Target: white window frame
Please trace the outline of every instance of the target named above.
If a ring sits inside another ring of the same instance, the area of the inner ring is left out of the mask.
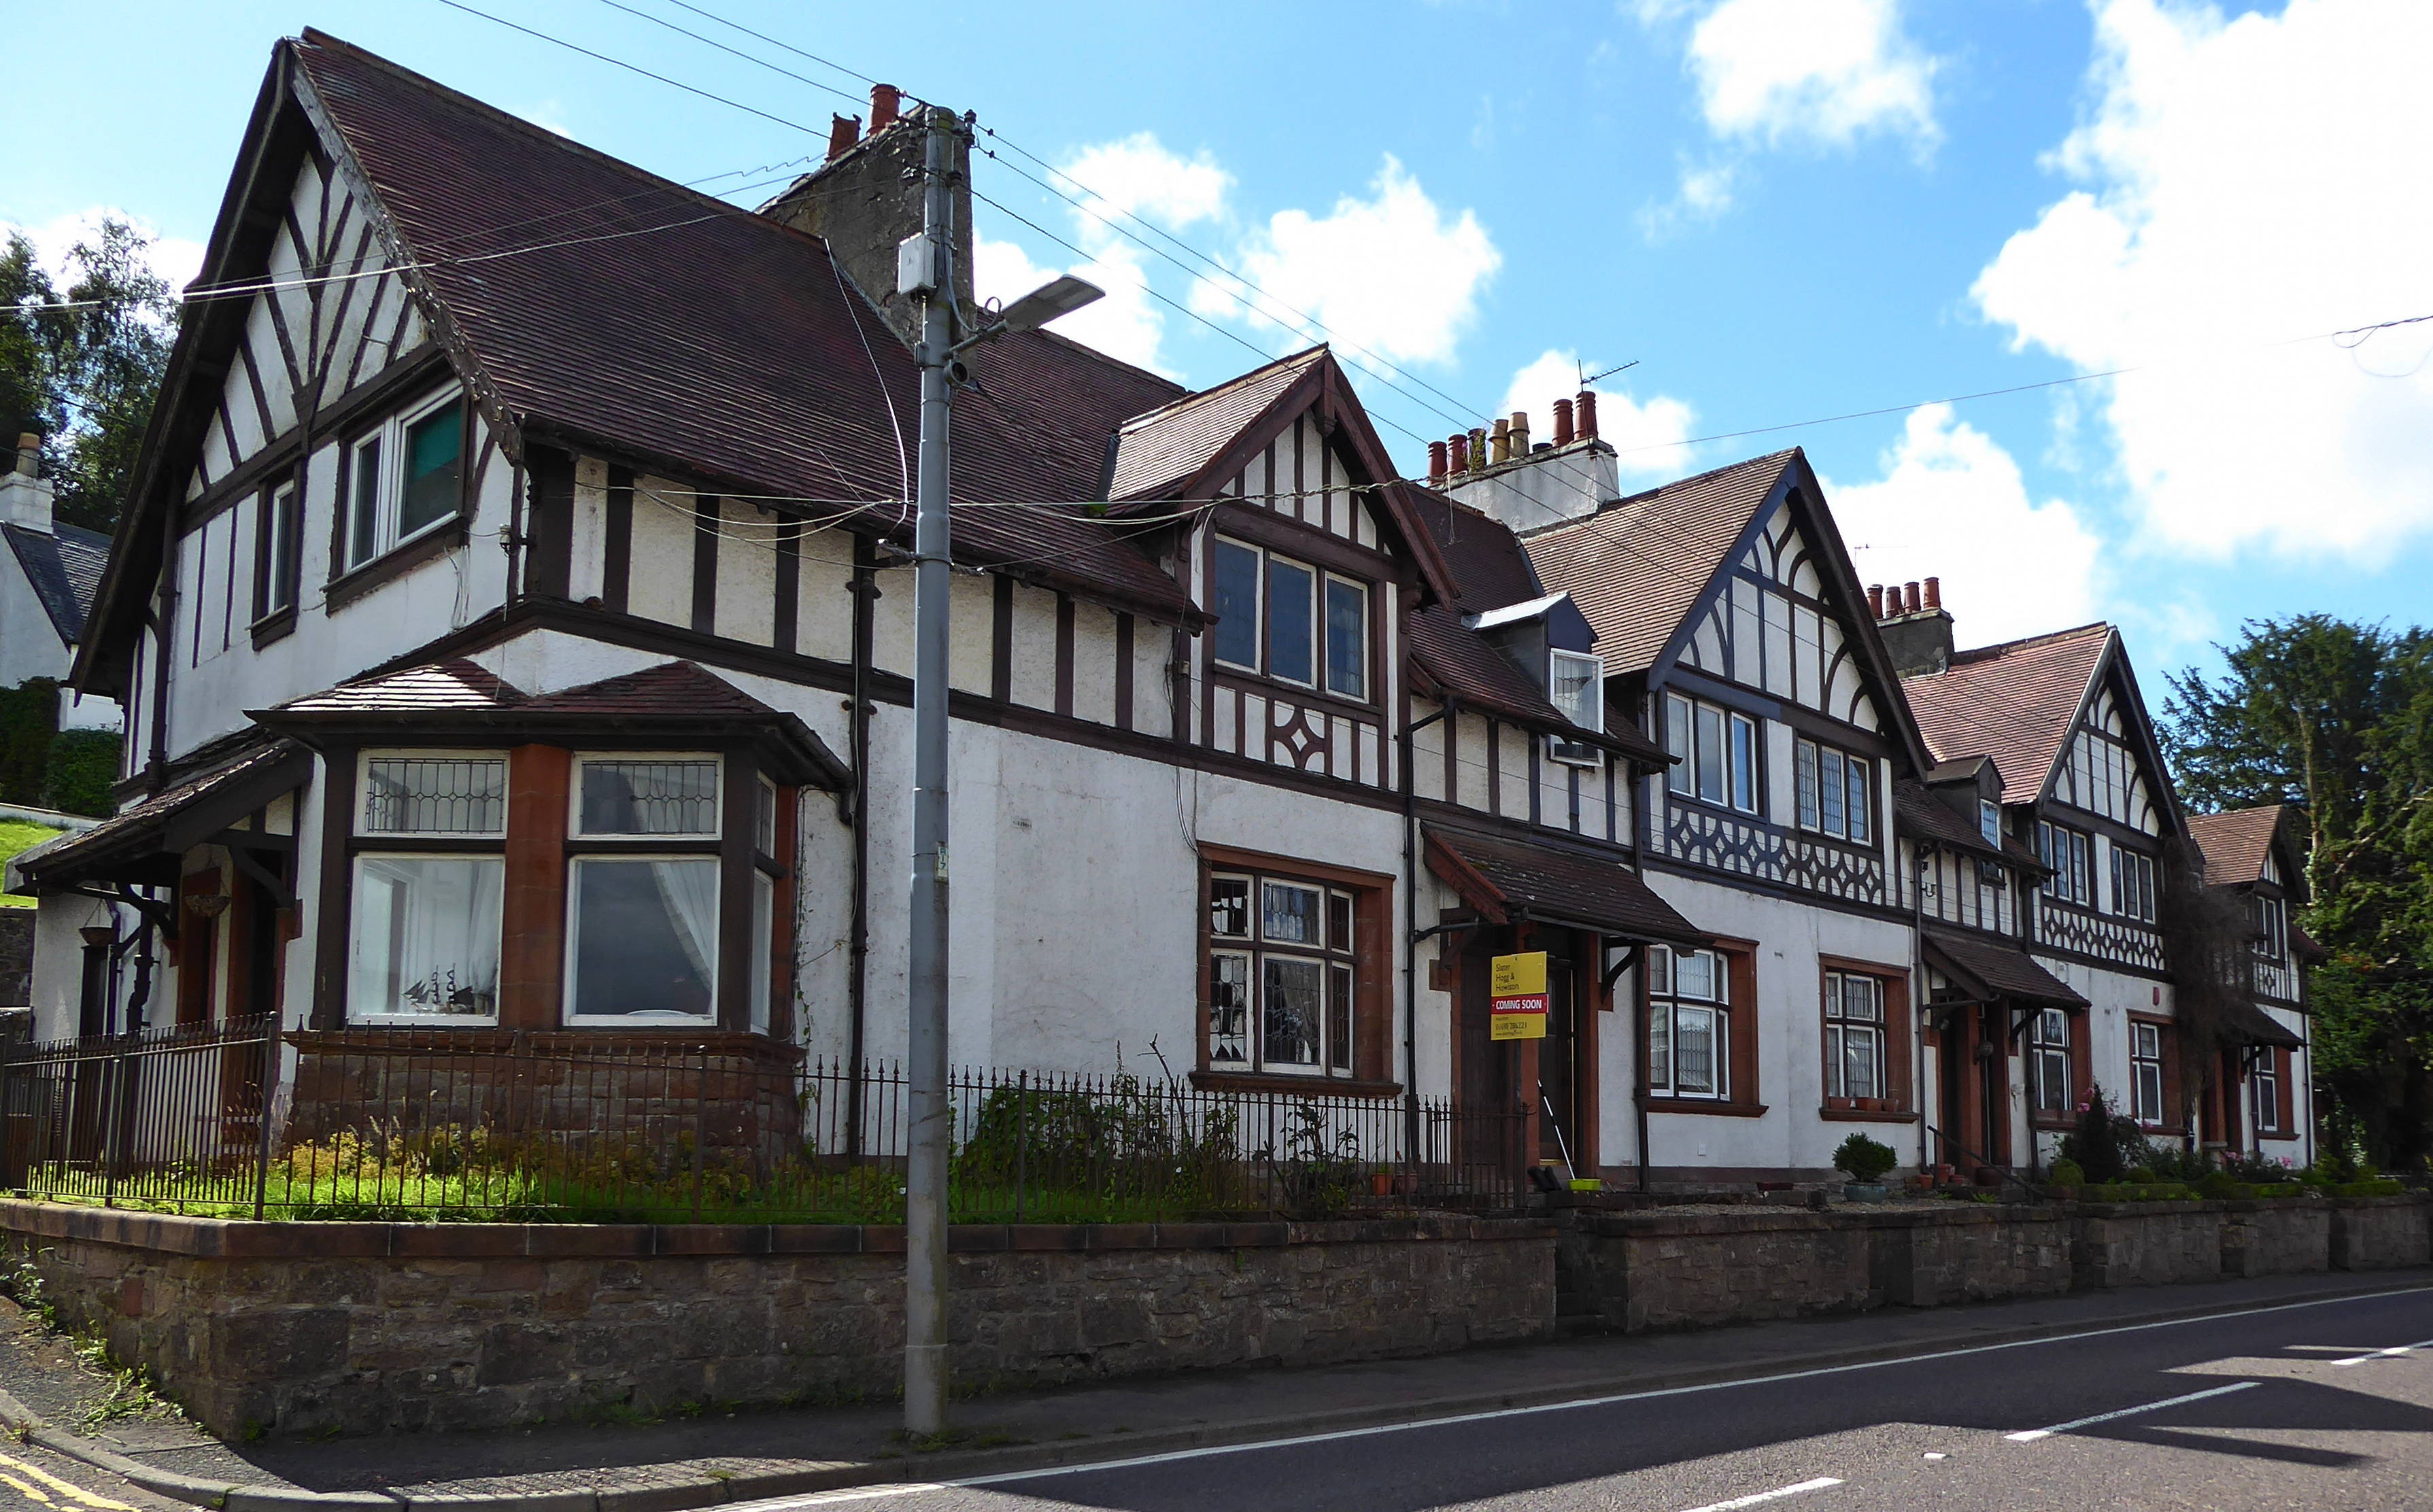
[[[386,418],[379,427],[354,438],[345,449],[346,516],[339,534],[343,571],[354,571],[412,542],[440,530],[462,514],[453,510],[405,535],[399,534],[399,515],[403,495],[405,433],[420,421],[463,399],[462,386],[452,386]],[[371,545],[359,556],[354,554],[355,526],[362,508],[359,456],[366,445],[379,444],[379,486],[373,502],[374,518]],[[460,459],[465,449],[465,437],[460,433]]]
[[[723,870],[717,854],[676,851],[618,851],[567,856],[563,870],[563,907],[566,923],[563,951],[563,1022],[569,1026],[686,1026],[714,1028],[720,1027],[720,989],[723,975],[723,942],[726,903]],[[584,864],[631,864],[706,861],[712,865],[715,883],[711,912],[713,933],[708,951],[707,1011],[698,1014],[676,1011],[632,1013],[587,1013],[581,1011],[578,999],[581,890],[576,881],[577,869]]]
[[[1667,752],[1683,758],[1669,768],[1666,778],[1667,791],[1709,806],[1758,817],[1764,815],[1765,800],[1762,768],[1763,733],[1757,718],[1708,700],[1695,699],[1684,693],[1666,691],[1664,710]],[[1700,745],[1697,725],[1701,712],[1715,716],[1721,749],[1717,754],[1719,795],[1710,799],[1698,790]],[[1745,770],[1738,760],[1743,746],[1736,734],[1744,727],[1747,731]],[[1749,803],[1742,806],[1743,776]]]
[[[725,758],[717,753],[591,751],[575,754],[569,787],[568,839],[574,841],[708,842],[713,848],[723,836],[727,777]],[[706,831],[646,833],[590,831],[582,827],[583,771],[588,763],[628,763],[648,764],[709,763],[714,773],[712,802],[713,826]]]
[[[1999,848],[2002,840],[1999,804],[1981,797],[1979,807],[1979,824],[1981,836],[1988,844]]]
[[[1880,841],[1882,825],[1877,824],[1882,809],[1877,788],[1878,759],[1804,736],[1795,738],[1794,756],[1795,819],[1799,828],[1858,846],[1874,846]],[[1824,802],[1826,755],[1836,757],[1838,779],[1833,786],[1840,796],[1841,827],[1833,827]],[[1865,807],[1860,825],[1852,825],[1849,801],[1855,767]],[[1812,814],[1807,802],[1810,791],[1814,792],[1815,806]]]
[[[512,798],[512,772],[507,752],[501,750],[414,748],[367,748],[357,753],[351,833],[358,838],[386,841],[504,841],[508,829]],[[495,762],[501,766],[502,780],[500,827],[491,831],[430,831],[374,829],[366,822],[366,807],[370,792],[370,769],[373,762],[391,760],[443,762]]]
[[[1550,696],[1559,685],[1557,671],[1566,659],[1591,668],[1586,687],[1587,722],[1578,718],[1581,710],[1556,705],[1574,727],[1601,735],[1604,731],[1604,672],[1601,655],[1550,647],[1548,654],[1547,687]],[[1548,736],[1548,757],[1568,765],[1592,767],[1601,765],[1604,757],[1598,747],[1553,735]]]
[[[2134,1118],[2143,1127],[2157,1128],[2166,1123],[2167,1079],[2163,1025],[2133,1020],[2130,1024],[2130,1057]],[[2152,1073],[2152,1113],[2147,1112],[2147,1077]],[[2152,1054],[2145,1053],[2151,1045]]]
[[[493,985],[493,1009],[488,1014],[455,1014],[357,1011],[354,1004],[357,931],[362,926],[360,904],[365,865],[374,861],[452,861],[489,865],[501,871],[499,954],[502,977],[504,961],[503,935],[504,852],[434,851],[386,847],[358,852],[348,860],[349,915],[344,950],[348,974],[344,1018],[349,1025],[470,1028],[496,1027],[500,1021],[498,1010],[499,986]]]
[[[2288,1132],[2279,1126],[2278,1096],[2280,1088],[2279,1057],[2272,1046],[2265,1046],[2254,1062],[2249,1074],[2249,1097],[2252,1130],[2254,1134],[2278,1136]]]
[[[1641,1050],[1649,1059],[1647,1079],[1651,1096],[1692,1101],[1729,1102],[1732,1095],[1730,1048],[1732,1041],[1731,957],[1719,949],[1688,952],[1711,958],[1713,993],[1710,997],[1684,996],[1678,988],[1678,952],[1668,946],[1648,945],[1649,961],[1663,951],[1663,987],[1659,991],[1652,975],[1649,979],[1648,1042]],[[1711,1025],[1712,1089],[1682,1091],[1678,1072],[1679,1022],[1685,1004],[1690,1011],[1708,1014]],[[1661,1079],[1657,1074],[1656,1041],[1660,1037],[1664,1045]]]
[[[2031,1094],[2034,1100],[2031,1113],[2044,1116],[2066,1115],[2074,1107],[2074,1064],[2069,1014],[2062,1009],[2046,1008],[2037,1010],[2029,1028]],[[2056,1079],[2060,1085],[2058,1101],[2049,1096]],[[2052,1037],[2057,1024],[2059,1038]]]
[[[271,487],[265,495],[262,516],[257,522],[259,557],[263,573],[260,601],[254,620],[257,623],[294,609],[299,597],[302,557],[298,548],[302,522],[298,484],[291,478]]]

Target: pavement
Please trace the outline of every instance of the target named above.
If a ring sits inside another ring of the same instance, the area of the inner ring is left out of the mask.
[[[657,1421],[338,1440],[217,1443],[163,1407],[96,1418],[90,1403],[107,1382],[20,1314],[0,1330],[0,1416],[39,1453],[77,1462],[64,1478],[116,1505],[159,1506],[162,1498],[248,1512],[308,1506],[494,1512],[655,1512],[776,1498],[913,1497],[913,1507],[1001,1506],[1029,1478],[1058,1477],[1053,1501],[1096,1505],[1417,1506],[1649,1476],[1652,1496],[1575,1504],[1692,1506],[1703,1485],[1761,1481],[1805,1453],[1783,1446],[1855,1434],[1899,1442],[2066,1420],[2090,1401],[2155,1400],[2231,1342],[2289,1334],[2275,1350],[2300,1350],[2313,1334],[2375,1349],[2433,1334],[2433,1271],[2295,1277],[2120,1290],[1925,1310],[1902,1309],[1659,1335],[1598,1336],[1336,1367],[1201,1373],[960,1401],[942,1441],[904,1443],[893,1404],[716,1414]],[[2389,1431],[2433,1443],[2433,1388]],[[1975,1473],[1976,1459],[1907,1489],[1932,1503]],[[2307,1448],[2340,1463],[2312,1470],[2355,1474],[2350,1450]],[[2301,1387],[2294,1380],[2237,1393],[2268,1402]],[[2428,1368],[2396,1356],[2381,1377]],[[2240,1462],[2289,1468],[2280,1450]],[[2178,1447],[2209,1463],[2237,1452]],[[2418,1464],[2416,1487],[2433,1487],[2433,1463]],[[55,1493],[52,1504],[110,1511]],[[2337,1498],[2292,1504],[2368,1505]]]

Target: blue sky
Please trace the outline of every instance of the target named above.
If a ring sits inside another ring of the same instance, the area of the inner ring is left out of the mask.
[[[2158,704],[2163,677],[2248,618],[2322,610],[2407,624],[2433,620],[2433,322],[2343,345],[2287,339],[2431,313],[2433,116],[2416,93],[2433,60],[2433,5],[2390,0],[2222,8],[2143,0],[1629,0],[1618,5],[936,5],[938,44],[917,43],[910,7],[697,0],[701,9],[959,109],[1090,187],[1108,218],[1140,217],[1251,282],[1271,319],[1221,275],[1195,280],[995,161],[978,164],[976,187],[1079,250],[981,205],[983,293],[1079,265],[1113,294],[1065,329],[1197,386],[1308,340],[1286,304],[1335,336],[1405,470],[1424,465],[1421,441],[1523,404],[1539,425],[1577,367],[1640,365],[1604,382],[1606,428],[1639,486],[1795,442],[1807,447],[1870,581],[1940,574],[1964,645],[2108,617],[2122,622]],[[684,93],[430,0],[199,7],[89,2],[9,91],[0,215],[55,248],[99,209],[130,212],[162,234],[163,265],[185,269],[207,232],[273,40],[310,23],[655,171],[749,200],[824,144],[830,111],[860,107],[593,0],[468,0],[482,8],[756,107],[808,131]],[[2127,366],[2124,377],[1686,447],[1683,440]],[[860,80],[728,29],[672,0],[625,3],[859,96]]]

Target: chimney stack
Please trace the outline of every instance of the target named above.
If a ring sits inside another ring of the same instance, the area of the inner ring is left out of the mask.
[[[927,143],[920,103],[898,93],[873,89],[873,117],[885,116],[889,93],[894,93],[894,124],[914,128],[862,131],[859,116],[836,115],[826,161],[760,209],[762,216],[825,241],[845,277],[880,309],[893,331],[909,344],[920,340],[920,303],[896,288],[900,243],[922,230],[926,194],[923,171]],[[958,140],[948,149],[953,288],[956,301],[967,311],[975,304],[967,150]]]
[[[41,435],[29,432],[19,434],[15,455],[0,465],[0,521],[48,534],[54,531],[52,507],[55,494],[53,481],[41,476]]]
[[[870,134],[875,135],[892,125],[900,117],[900,92],[893,85],[878,83],[872,86],[871,100]]]
[[[1879,635],[1895,670],[1899,675],[1939,674],[1948,670],[1954,651],[1954,623],[1951,614],[1942,606],[1939,577],[1925,577],[1922,582],[1914,581],[1868,590],[1871,605],[1880,597],[1882,603]]]
[[[1575,422],[1578,438],[1584,440],[1597,439],[1596,397],[1593,391],[1584,389],[1577,397],[1575,408]]]
[[[1429,467],[1428,475],[1430,485],[1441,485],[1447,475],[1448,466],[1448,444],[1444,441],[1430,441],[1428,445]]]
[[[859,140],[860,121],[859,116],[832,115],[831,135],[827,154],[828,161],[832,161],[855,146]]]
[[[1867,597],[1872,619],[1880,621],[1885,618],[1884,605],[1884,590],[1881,586],[1870,586],[1867,589]]]
[[[1941,610],[1939,577],[1930,576],[1923,579],[1923,608],[1930,612]]]
[[[1517,457],[1525,457],[1529,452],[1529,426],[1527,411],[1515,411],[1510,418],[1509,430],[1511,440],[1512,454]]]
[[[1470,471],[1469,453],[1469,438],[1467,434],[1456,433],[1449,438],[1449,475],[1457,476]]]
[[[1574,440],[1573,401],[1567,399],[1560,399],[1554,401],[1553,444],[1558,448],[1569,446]]]

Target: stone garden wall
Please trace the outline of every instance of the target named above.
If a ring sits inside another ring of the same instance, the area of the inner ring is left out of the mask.
[[[74,1323],[104,1334],[116,1360],[145,1368],[213,1433],[361,1433],[486,1427],[706,1402],[763,1403],[893,1395],[900,1380],[903,1231],[873,1227],[629,1226],[228,1222],[0,1199],[0,1232]],[[952,1230],[954,1369],[961,1386],[1027,1385],[1203,1368],[1334,1363],[1550,1336],[1555,1327],[1553,1230],[1540,1222],[1448,1217],[1310,1224],[976,1227]]]

